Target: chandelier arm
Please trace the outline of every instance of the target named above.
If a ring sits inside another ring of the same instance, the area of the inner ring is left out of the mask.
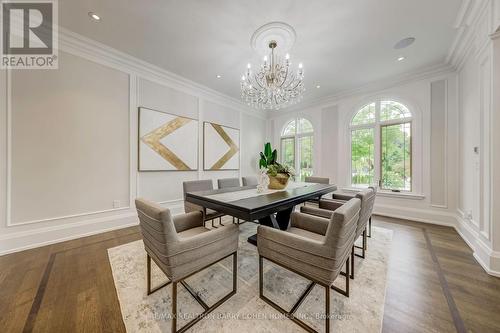
[[[285,75],[284,79],[280,86],[281,87],[285,84],[288,78],[289,71],[289,67],[287,66],[286,68]]]
[[[303,73],[300,67],[296,75],[291,69],[287,56],[287,60],[282,63],[274,52],[274,48],[276,48],[276,42],[272,41],[269,45],[271,49],[269,61],[265,60],[255,73],[252,73],[248,70],[242,81],[241,86],[242,99],[255,108],[266,109],[279,109],[285,106],[296,103],[301,100],[302,95],[304,91],[303,80]]]

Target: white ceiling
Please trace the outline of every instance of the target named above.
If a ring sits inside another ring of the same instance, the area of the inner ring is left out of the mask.
[[[254,31],[263,24],[273,21],[283,21],[293,26],[297,34],[297,41],[291,52],[292,62],[304,62],[306,90],[305,101],[330,95],[375,81],[438,64],[443,63],[455,35],[454,22],[462,0],[273,0],[186,0],[182,1],[150,0],[59,0],[60,24],[66,28],[233,97],[239,98],[239,80],[246,67],[246,62],[259,63],[260,59],[250,47],[250,38]],[[401,39],[410,36],[416,37],[416,43],[404,50],[393,50],[394,44]],[[87,15],[89,11],[98,13],[102,18],[100,23],[93,22]],[[400,55],[407,56],[404,62],[395,61]],[[221,80],[215,77],[222,74]]]

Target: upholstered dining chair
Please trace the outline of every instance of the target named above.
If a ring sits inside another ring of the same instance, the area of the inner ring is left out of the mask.
[[[259,297],[285,315],[300,326],[310,332],[316,331],[298,318],[294,314],[316,284],[323,286],[325,291],[326,332],[329,332],[330,326],[329,318],[330,310],[330,288],[349,298],[349,276],[350,262],[360,210],[360,199],[354,198],[333,212],[329,219],[296,212],[292,213],[290,225],[287,230],[280,230],[260,225],[258,229],[257,243],[259,255]],[[308,287],[289,312],[265,296],[263,292],[263,258],[296,273],[311,281]],[[345,290],[336,287],[332,284],[340,274],[347,276]],[[345,264],[346,270],[345,274],[341,271]]]
[[[240,184],[239,178],[222,178],[224,179],[219,179],[217,180],[218,186],[218,188],[227,188],[238,187],[242,186]]]
[[[245,186],[254,186],[258,185],[258,181],[257,177],[253,176],[245,176],[243,177],[242,178],[242,185]]]
[[[184,204],[184,209],[186,213],[197,211],[201,211],[203,214],[203,218],[205,222],[211,220],[213,229],[218,227],[214,225],[214,219],[219,219],[219,224],[222,225],[222,218],[224,214],[205,207],[200,206],[186,201],[186,193],[191,192],[213,190],[213,185],[212,180],[201,180],[187,181],[183,182]]]
[[[147,256],[147,294],[149,295],[169,284],[172,284],[172,332],[184,332],[236,293],[237,289],[237,266],[238,226],[231,224],[215,229],[204,228],[203,212],[199,211],[192,212],[179,216],[172,217],[170,210],[155,203],[142,199],[136,199],[136,206],[140,223],[140,227]],[[209,307],[201,298],[185,281],[188,277],[230,256],[233,256],[233,280],[232,291],[214,304]],[[177,287],[179,282],[186,289],[204,309],[203,313],[177,330]],[[152,259],[168,278],[168,282],[151,290],[151,261]]]
[[[347,201],[356,196],[354,195],[356,194],[349,195],[351,194],[342,193],[338,193],[334,192],[332,195],[332,199],[337,200]],[[372,217],[370,214],[370,217],[368,221],[368,226],[367,237],[371,239],[372,229]],[[369,186],[368,188],[371,188],[374,192],[376,197],[377,191],[377,187],[373,186]]]
[[[362,245],[361,247],[354,245],[352,251],[354,255],[364,259],[367,248],[367,224],[371,216],[375,199],[375,190],[372,188],[369,188],[357,193],[355,197],[361,200],[361,209],[357,227],[356,230],[355,241],[362,235]],[[321,199],[319,203],[319,208],[313,207],[301,207],[301,212],[304,213],[320,217],[327,218],[331,217],[334,212],[351,200],[347,201],[332,199]],[[354,279],[354,259],[351,262],[351,273],[350,277]],[[354,248],[362,249],[362,254],[357,254],[354,252]]]
[[[304,181],[307,183],[314,183],[325,184],[329,184],[329,178],[323,177],[319,177],[307,176]],[[320,197],[307,200],[307,202],[315,203],[317,204],[322,197],[320,195]],[[304,202],[304,207],[306,204],[306,202]]]
[[[222,178],[224,179],[219,179],[217,180],[219,189],[228,188],[236,188],[241,186],[240,183],[239,178]],[[237,221],[238,225],[240,222],[240,221],[238,218]],[[233,223],[235,223],[235,219],[233,216]]]

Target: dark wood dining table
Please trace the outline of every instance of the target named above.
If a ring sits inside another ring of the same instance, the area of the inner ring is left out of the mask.
[[[338,186],[330,184],[304,183],[290,183],[285,190],[267,190],[262,193],[258,193],[256,186],[247,186],[186,193],[186,201],[247,221],[254,221],[258,220],[260,224],[283,230],[287,229],[291,214],[296,206],[309,200],[318,198],[336,190]],[[247,240],[256,246],[257,240],[256,234],[248,238]]]

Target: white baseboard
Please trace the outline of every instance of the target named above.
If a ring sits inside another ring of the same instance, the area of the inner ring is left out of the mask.
[[[76,222],[69,222],[61,225],[46,227],[34,227],[30,230],[10,233],[0,235],[0,256],[12,253],[44,246],[66,241],[133,226],[138,225],[137,215],[135,210],[129,210],[125,212],[117,212],[113,214],[101,217],[96,217],[90,214],[87,219]],[[182,199],[160,203],[171,209],[173,215],[179,214],[184,211]]]
[[[476,253],[474,251],[473,255],[476,260],[488,274],[500,278],[500,271],[496,271],[489,268],[489,265],[486,265]]]
[[[51,227],[40,228],[36,228],[26,231],[8,233],[0,236],[0,255],[8,254],[70,240],[97,234],[109,231],[133,226],[138,224],[137,216],[135,212],[128,212],[123,214],[117,214],[105,217],[91,219],[78,222],[65,224]]]
[[[453,227],[455,227],[456,223],[456,219],[454,214],[447,212],[436,211],[428,209],[411,208],[398,206],[388,205],[379,205],[375,204],[373,214],[383,216],[394,218],[438,225]]]
[[[473,251],[473,255],[475,259],[487,273],[493,276],[500,277],[500,253],[494,251],[480,239],[478,232],[471,227],[461,216],[460,212],[457,212],[456,216],[457,222],[455,229],[460,236],[471,249]]]

